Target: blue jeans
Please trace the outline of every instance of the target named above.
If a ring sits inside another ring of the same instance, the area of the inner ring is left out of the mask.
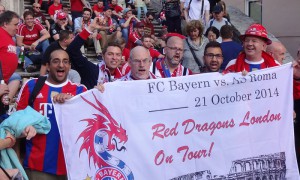
[[[49,41],[47,40],[45,40],[41,42],[37,45],[39,46],[36,46],[36,50],[42,53],[44,53],[45,52],[49,45]],[[26,56],[25,55],[24,62],[24,67],[25,69],[30,65],[34,63]],[[18,57],[21,51],[21,49],[18,45],[16,50],[17,52]]]
[[[22,81],[21,80],[21,76],[19,74],[15,73],[14,72],[10,78],[9,77],[9,82],[16,80]]]
[[[146,16],[147,10],[147,6],[146,5],[142,7],[136,7],[137,9],[137,17],[140,21],[141,13],[141,9],[143,8],[144,15]]]
[[[121,30],[122,33],[122,37],[125,39],[126,43],[128,42],[129,32],[128,26],[127,28],[122,28],[122,32]]]

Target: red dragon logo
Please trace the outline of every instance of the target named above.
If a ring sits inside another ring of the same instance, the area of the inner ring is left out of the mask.
[[[96,151],[94,142],[95,134],[100,131],[107,135],[108,142],[106,146],[106,151],[119,150],[117,151],[127,150],[123,145],[121,148],[118,148],[118,143],[123,143],[124,144],[127,142],[128,138],[125,130],[117,122],[110,114],[106,107],[102,104],[97,99],[94,93],[93,94],[96,104],[94,104],[85,98],[81,96],[82,99],[102,114],[92,114],[96,117],[92,118],[80,120],[88,123],[85,130],[78,137],[77,142],[80,138],[84,138],[83,143],[80,148],[79,157],[83,149],[88,153],[89,161],[89,166],[91,158],[93,158],[94,164],[98,167],[108,166],[108,163],[103,159],[101,157]],[[119,139],[119,142],[117,140],[115,139]]]

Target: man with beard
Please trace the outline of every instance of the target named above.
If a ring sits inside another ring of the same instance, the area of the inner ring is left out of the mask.
[[[67,78],[71,66],[68,54],[63,49],[58,49],[51,53],[47,63],[47,69],[49,73],[45,82],[32,104],[29,104],[29,99],[33,91],[34,87],[37,83],[37,79],[32,79],[26,82],[21,89],[17,102],[17,110],[25,109],[28,105],[32,105],[33,108],[48,118],[51,124],[51,130],[47,135],[43,134],[39,134],[30,140],[26,141],[26,152],[24,160],[24,167],[29,179],[41,179],[45,180],[62,179],[67,179],[67,175],[63,152],[62,146],[53,108],[53,103],[57,102],[62,103],[76,95],[86,91],[86,87],[72,83]]]
[[[129,36],[126,48],[130,49],[130,50],[135,47],[139,45],[142,45],[142,43],[141,39],[144,33],[144,24],[141,22],[137,22],[139,23],[136,23],[135,27],[135,31],[133,31],[133,32],[129,34]]]
[[[185,67],[181,65],[183,54],[184,43],[182,38],[176,36],[172,36],[167,39],[167,41],[165,49],[165,53],[166,57],[158,60],[154,62],[153,63],[152,68],[151,66],[152,73],[159,77],[165,78],[172,77],[184,76],[188,75],[192,75],[192,71]]]
[[[76,18],[74,22],[75,24],[75,30],[76,34],[82,32],[83,29],[88,27],[88,25],[92,22],[91,15],[92,17],[92,13],[91,9],[87,8],[84,8],[83,11],[83,16],[81,17]],[[101,36],[96,29],[89,37],[85,43],[85,44],[87,47],[91,45],[93,42],[97,56],[98,57],[100,56],[102,52],[99,40],[101,37]],[[81,51],[82,53],[86,53],[84,49],[84,46],[82,46]]]
[[[211,42],[209,42],[205,47],[204,54],[203,58],[205,67],[204,72],[204,73],[213,72],[220,72],[220,68],[223,61],[223,58],[222,51],[220,43],[213,41]]]

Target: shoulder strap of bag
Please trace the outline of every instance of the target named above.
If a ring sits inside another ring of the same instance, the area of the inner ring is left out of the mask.
[[[47,76],[39,76],[32,92],[30,95],[28,102],[28,105],[32,107],[33,107],[33,103],[36,97],[44,85],[47,78]]]
[[[188,68],[184,67],[183,74],[183,76],[186,76],[187,74],[187,69]]]
[[[203,67],[203,65],[197,57],[194,51],[188,41],[188,39],[186,39],[186,41],[193,56],[193,57],[195,60],[198,66],[200,71],[201,71],[201,70]]]
[[[202,0],[202,4],[200,17],[203,18],[203,14],[204,6],[204,0]]]

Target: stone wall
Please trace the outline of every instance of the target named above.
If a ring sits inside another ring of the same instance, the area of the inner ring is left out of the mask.
[[[5,6],[6,10],[10,10],[15,12],[19,14],[20,15],[24,14],[23,13],[24,7],[24,0],[1,0],[0,3]]]

